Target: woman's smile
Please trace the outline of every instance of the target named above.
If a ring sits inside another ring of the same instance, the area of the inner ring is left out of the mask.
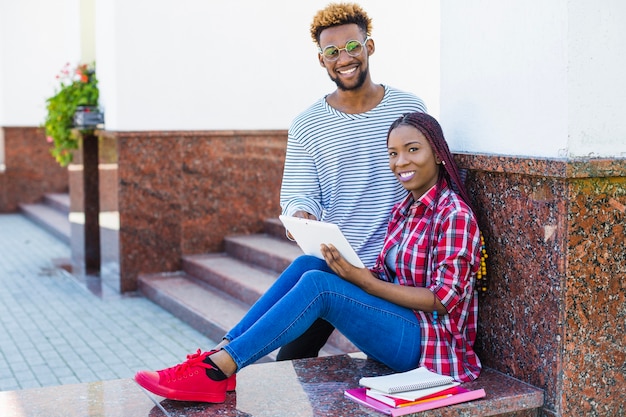
[[[398,175],[401,182],[410,181],[408,180],[412,179],[416,172],[417,171],[407,171],[405,172],[399,172]]]

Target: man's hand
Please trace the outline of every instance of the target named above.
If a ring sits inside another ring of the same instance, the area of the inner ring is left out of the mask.
[[[305,211],[299,210],[301,211],[296,211],[293,215],[293,217],[303,218],[313,220],[317,220],[316,216],[315,216],[312,214]]]
[[[317,220],[316,216],[312,214],[305,211],[299,210],[301,211],[296,211],[293,215],[293,217],[308,219],[313,220]],[[294,241],[295,240],[289,231],[287,231],[287,238],[292,241]]]

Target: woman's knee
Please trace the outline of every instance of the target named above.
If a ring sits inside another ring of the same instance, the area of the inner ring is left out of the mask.
[[[303,255],[297,258],[282,272],[277,281],[285,285],[292,286],[299,282],[304,274],[310,271],[318,271],[324,267],[328,268],[323,260],[311,256]]]
[[[340,292],[340,288],[345,281],[335,274],[334,273],[321,270],[309,270],[302,274],[299,284],[315,287],[317,291],[322,292],[328,291],[335,292]]]
[[[323,270],[328,268],[325,261],[310,255],[301,255],[293,261],[290,265],[287,270],[300,273],[300,275],[308,271],[315,270]]]

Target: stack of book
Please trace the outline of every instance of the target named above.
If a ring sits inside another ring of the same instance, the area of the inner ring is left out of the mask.
[[[411,371],[376,377],[362,377],[358,383],[363,387],[348,390],[344,393],[346,397],[356,402],[392,416],[399,416],[469,401],[486,396],[484,389],[470,390],[462,387],[450,377],[437,374],[423,367],[420,367]]]

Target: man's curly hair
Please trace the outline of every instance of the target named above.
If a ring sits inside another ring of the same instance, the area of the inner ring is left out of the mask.
[[[371,36],[372,25],[371,20],[367,14],[358,4],[352,3],[332,3],[316,13],[310,27],[310,33],[312,38],[315,43],[319,44],[320,35],[323,30],[332,27],[347,24],[357,24],[366,36]]]

